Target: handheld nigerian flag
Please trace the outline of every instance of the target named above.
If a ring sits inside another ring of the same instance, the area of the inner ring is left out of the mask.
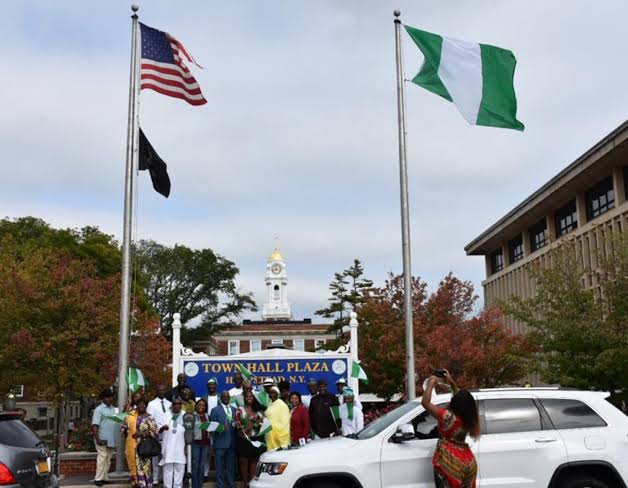
[[[241,363],[237,363],[235,366],[237,370],[237,371],[241,373],[243,378],[248,381],[252,379],[253,377],[253,373],[243,365]]]
[[[104,415],[104,419],[105,418],[112,421],[116,423],[122,423],[124,422],[126,417],[130,415],[128,412],[122,412],[120,413],[116,413],[112,415]]]
[[[362,381],[367,384],[368,384],[368,377],[366,373],[362,367],[360,363],[354,360],[352,361],[351,376],[352,378],[356,378],[361,381]]]
[[[412,82],[454,103],[457,109],[470,124],[513,129],[523,131],[525,126],[516,118],[517,102],[513,82],[516,60],[512,52],[498,47],[448,38],[411,27],[405,26],[407,32],[423,54],[425,58],[419,72],[414,78]]]
[[[139,388],[148,386],[148,382],[145,378],[143,373],[140,369],[129,367],[127,376],[127,380],[128,388],[132,393],[136,392]]]

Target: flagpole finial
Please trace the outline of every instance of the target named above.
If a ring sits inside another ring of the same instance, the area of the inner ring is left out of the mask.
[[[397,18],[401,15],[401,11],[397,9],[396,8],[393,13],[396,18],[397,16]]]
[[[132,4],[131,6],[131,10],[136,13],[139,9],[139,5],[137,4]]]

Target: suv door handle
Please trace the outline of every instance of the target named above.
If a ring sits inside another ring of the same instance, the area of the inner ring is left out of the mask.
[[[556,438],[550,437],[541,437],[535,439],[535,442],[540,443],[544,443],[555,442],[556,440]]]

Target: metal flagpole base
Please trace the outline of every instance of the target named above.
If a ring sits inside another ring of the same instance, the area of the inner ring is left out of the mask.
[[[123,480],[128,481],[130,478],[130,473],[127,471],[121,471],[115,470],[117,471],[110,472],[108,476],[110,480],[121,481]]]

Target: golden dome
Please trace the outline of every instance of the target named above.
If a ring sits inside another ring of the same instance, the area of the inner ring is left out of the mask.
[[[269,261],[283,261],[283,257],[279,251],[278,248],[275,248],[269,258]]]

